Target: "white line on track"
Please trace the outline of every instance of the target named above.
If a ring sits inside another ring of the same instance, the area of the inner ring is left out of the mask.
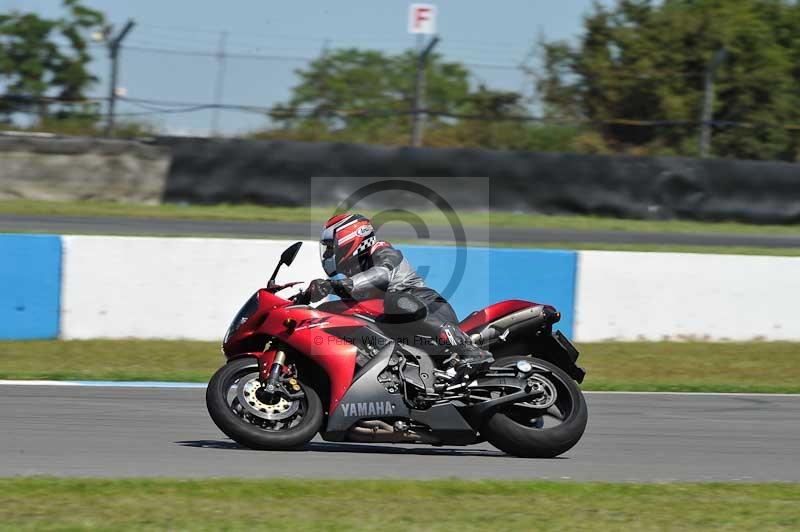
[[[40,386],[79,386],[80,384],[76,382],[62,381],[36,380],[0,380],[0,385],[17,385]]]
[[[207,387],[206,383],[152,381],[68,381],[46,380],[0,380],[0,385],[21,386],[66,386],[140,388],[170,388],[203,389]],[[800,398],[800,394],[768,393],[710,392],[660,392],[638,391],[583,391],[587,395],[638,395],[693,396],[736,396],[751,397],[755,396]]]

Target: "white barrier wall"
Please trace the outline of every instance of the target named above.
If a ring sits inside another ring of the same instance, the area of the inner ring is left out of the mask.
[[[781,340],[800,340],[800,321],[797,309],[800,298],[800,257],[787,257],[586,251],[579,253],[576,298],[575,338],[580,341],[621,340],[747,340],[758,339]]]
[[[112,338],[132,337],[148,338],[220,340],[235,313],[252,293],[265,285],[275,266],[281,252],[293,242],[225,239],[66,236],[62,238],[64,252],[61,310],[61,337],[68,339],[107,337]],[[292,267],[282,269],[277,281],[307,281],[324,276],[320,263],[317,243],[305,242]]]
[[[64,236],[63,241],[60,336],[64,338],[179,338],[220,340],[235,312],[255,290],[265,284],[280,254],[292,241],[179,238]],[[574,311],[574,338],[579,341],[624,340],[800,340],[800,322],[796,308],[800,299],[800,257],[782,257],[585,251],[578,253]],[[307,281],[323,276],[316,242],[306,242],[292,267],[283,269],[277,280]],[[501,297],[528,297],[523,293]]]

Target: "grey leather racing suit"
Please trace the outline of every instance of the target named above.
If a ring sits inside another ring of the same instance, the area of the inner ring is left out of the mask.
[[[393,292],[405,290],[416,287],[425,287],[424,281],[404,257],[402,253],[386,242],[379,241],[371,247],[368,258],[359,265],[361,270],[348,277],[353,281],[352,296],[357,299],[363,299],[372,295],[376,289],[382,292]]]
[[[418,299],[427,309],[428,316],[425,320],[430,327],[439,329],[443,323],[451,324],[457,328],[458,320],[456,313],[446,300],[436,291],[426,286],[423,280],[400,251],[392,247],[388,242],[378,241],[370,248],[370,252],[360,263],[356,272],[345,272],[348,296],[354,299],[384,298],[387,314],[400,307],[405,308],[414,303],[406,298],[401,300],[398,296],[402,294]]]

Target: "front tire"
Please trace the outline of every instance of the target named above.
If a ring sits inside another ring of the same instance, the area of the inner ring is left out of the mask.
[[[485,421],[481,432],[492,445],[509,454],[521,457],[538,458],[551,458],[562,454],[575,446],[584,433],[588,418],[588,410],[582,393],[576,382],[560,368],[544,360],[523,356],[500,358],[493,366],[504,367],[511,367],[521,360],[525,360],[546,370],[548,377],[557,390],[557,396],[552,415],[557,418],[556,411],[562,418],[557,426],[549,427],[543,424],[543,416],[527,419],[521,405],[514,405],[493,414]]]
[[[300,381],[301,389],[305,395],[297,405],[291,405],[295,412],[286,421],[276,422],[269,422],[251,415],[243,409],[235,395],[231,400],[231,393],[241,380],[258,378],[258,359],[249,357],[234,360],[219,369],[210,380],[206,393],[206,403],[210,416],[220,430],[239,444],[256,450],[290,450],[302,447],[314,438],[323,423],[323,407],[319,397],[315,390]]]

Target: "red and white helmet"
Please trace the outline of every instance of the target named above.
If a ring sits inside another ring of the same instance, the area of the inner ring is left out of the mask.
[[[324,270],[330,277],[338,273],[351,274],[356,271],[361,257],[368,254],[371,247],[376,240],[373,226],[367,218],[359,214],[343,213],[330,218],[323,227],[320,240],[320,256]]]

